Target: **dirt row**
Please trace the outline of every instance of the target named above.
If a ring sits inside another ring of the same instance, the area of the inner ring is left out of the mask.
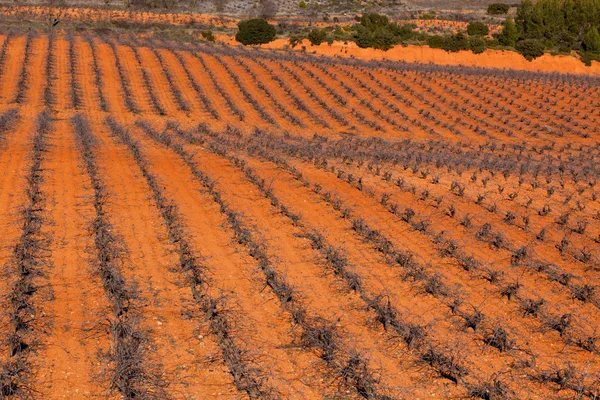
[[[474,94],[468,88],[479,79],[452,71],[396,71],[367,64],[340,64],[273,55],[261,58],[251,52],[133,37],[42,35],[33,31],[26,36],[2,36],[0,58],[0,220],[5,233],[0,258],[6,276],[0,287],[4,310],[10,310],[23,281],[36,289],[25,293],[26,307],[36,312],[25,337],[12,312],[0,313],[4,325],[2,365],[7,372],[16,353],[29,368],[9,377],[1,389],[25,388],[46,398],[87,398],[93,393],[116,398],[134,393],[145,398],[447,398],[452,397],[549,398],[598,395],[598,309],[594,239],[599,232],[594,201],[596,170],[582,155],[595,155],[595,131],[574,148],[566,141],[581,137],[586,127],[574,125],[563,137],[539,137],[521,146],[525,133],[508,134],[508,129],[536,129],[529,124],[551,124],[561,130],[566,121],[552,116],[562,105],[543,110],[534,80],[505,89],[506,76],[493,78],[499,87]],[[44,259],[44,271],[31,280],[27,274],[14,274],[15,250],[23,243],[27,205],[42,215],[40,233],[49,239],[43,252],[28,257]],[[492,102],[497,93],[502,95],[498,121],[483,108],[463,117],[458,103]],[[507,99],[513,90],[525,95],[513,102]],[[576,105],[586,100],[569,93]],[[582,84],[563,81],[565,89]],[[582,261],[583,250],[593,258]],[[43,200],[30,200],[39,191]],[[543,172],[534,176],[534,164]]]

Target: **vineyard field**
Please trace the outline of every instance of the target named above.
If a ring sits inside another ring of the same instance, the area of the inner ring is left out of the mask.
[[[600,398],[600,103],[600,77],[336,58],[203,42],[177,42],[145,34],[0,30],[0,219],[1,311],[0,392],[2,398],[251,399],[425,399],[438,398],[527,399]]]

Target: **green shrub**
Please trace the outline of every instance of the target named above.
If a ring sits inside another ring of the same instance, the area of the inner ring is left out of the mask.
[[[469,42],[467,36],[462,33],[458,33],[453,35],[452,35],[445,38],[444,41],[443,49],[449,52],[457,52],[461,50],[469,50]]]
[[[396,23],[390,23],[389,27],[391,31],[397,38],[400,42],[409,40],[414,38],[418,35],[414,30],[417,26],[414,24],[407,24],[399,25]]]
[[[434,35],[427,38],[427,44],[432,48],[443,49],[445,44],[445,41],[443,36],[438,35]]]
[[[321,29],[315,28],[309,33],[307,37],[309,41],[310,41],[312,45],[319,45],[325,40],[327,36],[327,32],[325,29]]]
[[[400,25],[394,22],[390,23],[387,16],[374,13],[361,15],[360,23],[354,26],[354,38],[358,46],[364,48],[371,48],[387,50],[399,43],[413,38],[416,34],[414,31],[415,26],[410,24]]]
[[[586,64],[584,65],[590,66],[592,62],[592,61],[596,61],[600,62],[600,53],[584,52],[582,54],[582,61]]]
[[[515,47],[518,52],[523,55],[526,59],[530,61],[544,54],[545,46],[541,40],[537,39],[525,39],[516,43]]]
[[[210,42],[215,42],[215,37],[211,30],[205,30],[207,31],[202,31],[201,34],[204,39]]]
[[[387,16],[379,14],[374,13],[362,14],[360,21],[360,24],[365,27],[373,33],[377,28],[386,28],[389,24],[389,20]]]
[[[500,15],[507,14],[510,8],[511,7],[507,4],[501,3],[493,3],[488,6],[487,13],[490,15]]]
[[[336,25],[334,29],[333,34],[334,38],[338,40],[342,40],[346,38],[347,36],[347,35],[342,28],[338,25]]]
[[[485,39],[481,37],[476,36],[474,37],[470,37],[469,39],[469,43],[470,49],[474,52],[472,53],[478,54],[483,53],[487,48],[487,44]]]
[[[509,17],[504,23],[500,34],[498,38],[499,43],[504,46],[514,46],[519,38],[519,33],[516,25],[514,21]]]
[[[299,4],[299,8],[304,9],[308,8],[307,7],[307,2],[306,4],[305,0],[300,0]]]
[[[236,35],[236,40],[245,45],[270,43],[275,38],[276,32],[275,27],[271,25],[264,19],[251,19],[238,22],[238,32]]]
[[[378,49],[384,50],[388,50],[398,43],[398,39],[392,32],[389,28],[378,28],[373,34],[373,48]]]
[[[489,29],[487,25],[481,22],[475,21],[477,22],[472,22],[468,24],[467,31],[468,35],[471,36],[485,36],[489,33]]]
[[[583,44],[586,51],[594,53],[600,53],[600,34],[596,28],[592,27],[585,35]]]

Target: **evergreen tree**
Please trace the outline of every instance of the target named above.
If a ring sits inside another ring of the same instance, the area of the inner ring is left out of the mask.
[[[271,42],[275,38],[276,32],[275,27],[263,19],[251,19],[238,22],[238,32],[236,35],[236,40],[244,45],[255,44],[262,44]]]
[[[502,30],[498,38],[499,43],[504,46],[514,46],[519,38],[519,34],[516,23],[510,18],[507,18],[503,25]]]
[[[584,40],[584,46],[587,51],[595,53],[600,53],[600,34],[596,27],[592,27],[586,34]]]

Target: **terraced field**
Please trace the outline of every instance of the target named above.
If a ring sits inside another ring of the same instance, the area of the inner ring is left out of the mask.
[[[511,399],[596,398],[600,397],[600,300],[597,283],[600,272],[600,123],[600,79],[591,77],[336,59],[198,43],[186,44],[135,36],[102,36],[85,32],[49,34],[32,30],[25,34],[6,30],[0,37],[0,249],[2,314],[0,379],[2,398],[137,398],[147,399],[268,398],[341,398],[402,399],[456,398]]]

